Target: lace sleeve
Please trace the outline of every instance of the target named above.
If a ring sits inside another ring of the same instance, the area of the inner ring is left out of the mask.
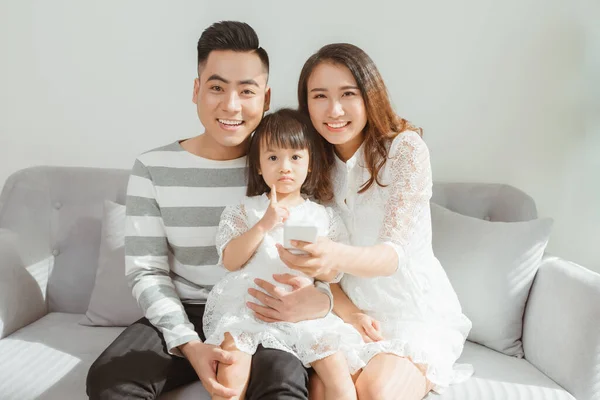
[[[328,238],[335,242],[345,243],[345,244],[349,243],[349,234],[344,222],[339,212],[333,207],[326,207],[327,214],[329,218]],[[343,276],[343,272],[339,272],[329,283],[339,283],[339,282]]]
[[[328,238],[336,242],[345,243],[349,243],[349,234],[347,229],[343,221],[339,212],[333,207],[326,207],[327,214],[329,219]]]
[[[234,206],[227,206],[224,210],[221,216],[216,238],[216,248],[219,256],[218,265],[222,265],[223,252],[228,243],[233,239],[248,231],[247,218],[244,206],[242,205],[238,205]]]
[[[432,192],[432,181],[429,151],[420,136],[414,132],[406,132],[399,135],[394,141],[390,150],[388,163],[389,163],[391,181],[387,188],[390,192],[385,208],[384,221],[380,233],[379,241],[392,245],[398,254],[399,268],[406,264],[410,255],[410,248],[418,246],[427,240],[431,241],[431,226],[429,210],[429,202]]]

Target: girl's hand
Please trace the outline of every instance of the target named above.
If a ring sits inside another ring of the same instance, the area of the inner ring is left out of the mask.
[[[363,313],[353,313],[346,322],[352,325],[361,335],[364,341],[367,343],[384,340],[381,332],[380,322],[367,315]]]
[[[292,246],[309,254],[295,255],[291,253],[279,244],[277,246],[280,258],[289,268],[299,271],[313,278],[317,276],[329,274],[332,270],[341,271],[339,260],[340,244],[333,241],[325,237],[319,237],[315,243],[311,243],[300,241],[291,241]]]
[[[289,210],[285,206],[277,204],[277,196],[275,184],[273,184],[271,189],[271,193],[270,204],[265,214],[262,218],[258,223],[265,232],[272,230],[277,224],[285,222],[289,216]]]

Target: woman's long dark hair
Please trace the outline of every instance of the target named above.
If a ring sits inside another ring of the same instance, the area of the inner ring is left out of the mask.
[[[323,63],[345,66],[352,74],[360,90],[366,108],[367,122],[364,128],[364,149],[366,166],[370,173],[370,178],[362,186],[358,193],[364,193],[374,182],[381,186],[387,186],[379,181],[379,172],[386,162],[388,157],[388,143],[395,137],[405,131],[410,130],[417,131],[422,137],[422,129],[414,126],[396,114],[392,107],[385,84],[377,68],[371,58],[360,48],[351,44],[343,43],[325,45],[305,62],[300,75],[298,86],[298,93],[299,111],[305,115],[309,116],[308,101],[308,81],[312,73],[317,66]],[[333,146],[327,142],[327,151],[333,155]]]

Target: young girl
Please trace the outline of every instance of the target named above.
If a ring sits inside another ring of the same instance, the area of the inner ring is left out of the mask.
[[[356,392],[350,375],[362,365],[355,350],[362,344],[361,335],[352,327],[331,313],[320,319],[289,323],[285,322],[267,323],[256,318],[246,304],[250,297],[247,293],[249,288],[257,288],[253,279],[260,278],[275,284],[271,275],[279,273],[301,274],[288,268],[280,261],[276,245],[282,243],[284,222],[317,225],[319,235],[334,241],[347,241],[347,231],[339,215],[332,210],[307,199],[326,200],[332,199],[332,187],[322,140],[301,113],[288,109],[283,109],[265,117],[251,139],[248,159],[249,173],[247,196],[241,205],[227,207],[222,214],[216,241],[220,258],[219,263],[232,272],[215,285],[208,298],[204,318],[204,329],[208,344],[218,345],[234,354],[235,361],[232,365],[219,364],[217,378],[219,383],[238,390],[243,398],[250,372],[251,358],[259,345],[289,352],[296,355],[306,367],[312,366],[324,382],[327,399],[356,399]],[[340,279],[336,270],[324,275],[315,278],[327,282]]]

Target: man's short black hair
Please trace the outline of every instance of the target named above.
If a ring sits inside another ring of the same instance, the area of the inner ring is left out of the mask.
[[[250,52],[255,51],[261,60],[267,73],[269,72],[269,60],[267,52],[259,45],[259,40],[257,34],[251,26],[243,22],[235,21],[221,21],[211,25],[211,26],[204,30],[198,42],[197,48],[198,54],[198,68],[202,67],[206,62],[211,51],[218,50],[228,50],[242,52]]]

